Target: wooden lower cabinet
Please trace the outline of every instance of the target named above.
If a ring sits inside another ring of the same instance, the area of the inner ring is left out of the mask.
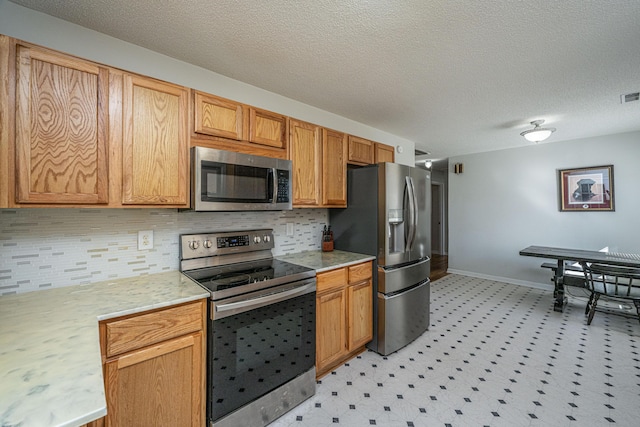
[[[88,425],[96,427],[103,425],[108,427],[129,426],[203,426],[205,422],[205,337],[206,307],[205,300],[133,316],[105,321],[100,325],[104,367],[105,389],[107,401],[107,417]],[[111,344],[108,337],[117,342]]]
[[[316,322],[317,326],[316,347],[316,368],[318,374],[324,372],[325,368],[332,366],[343,359],[347,352],[346,337],[347,321],[346,317],[347,303],[347,294],[345,289],[339,289],[317,296],[316,305]]]
[[[316,321],[316,374],[320,377],[364,350],[364,346],[373,338],[372,262],[366,262],[356,265],[337,269],[317,274]]]
[[[347,313],[348,317],[348,350],[352,351],[362,347],[369,342],[372,338],[373,315],[372,308],[372,286],[371,279],[348,285],[348,294],[347,296],[349,304]]]

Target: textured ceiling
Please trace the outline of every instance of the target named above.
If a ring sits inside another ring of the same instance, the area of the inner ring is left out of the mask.
[[[620,95],[640,90],[640,0],[491,0],[273,0],[267,1],[245,0],[10,0],[19,4],[167,55],[414,141],[419,149],[431,152],[433,158],[522,146],[528,143],[518,134],[534,119],[546,119],[546,125],[558,128],[548,142],[640,130],[640,102],[621,104]]]

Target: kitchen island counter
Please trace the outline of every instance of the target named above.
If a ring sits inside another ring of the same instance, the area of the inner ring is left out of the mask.
[[[84,285],[78,285],[0,297],[0,426],[79,426],[104,416],[106,411],[98,321],[207,298],[209,293],[181,273],[175,271]]]
[[[313,269],[318,273],[368,261],[375,260],[375,256],[367,255],[358,253],[336,250],[329,252],[324,252],[320,250],[316,250],[279,256],[274,257],[281,260]]]

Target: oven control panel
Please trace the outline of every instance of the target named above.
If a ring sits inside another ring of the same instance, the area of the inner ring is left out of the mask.
[[[231,232],[219,232],[192,234],[184,234],[180,236],[180,251],[182,260],[232,254],[256,251],[271,250],[274,246],[273,229],[261,229],[259,230],[247,230]]]

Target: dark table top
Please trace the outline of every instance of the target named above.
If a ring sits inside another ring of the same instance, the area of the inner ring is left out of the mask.
[[[564,260],[594,262],[599,262],[631,267],[636,267],[640,268],[640,254],[630,254],[573,249],[537,246],[530,246],[518,252],[520,255],[554,259],[559,260]]]

